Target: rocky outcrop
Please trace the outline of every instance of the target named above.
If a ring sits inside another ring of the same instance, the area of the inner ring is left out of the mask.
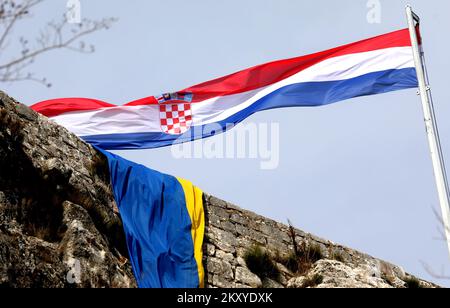
[[[106,161],[100,153],[66,130],[0,92],[0,287],[136,287],[128,259],[122,225],[109,183],[109,176]],[[204,260],[207,286],[212,287],[274,288],[283,287],[434,287],[429,283],[415,278],[407,274],[399,267],[319,238],[239,208],[229,203],[205,194],[205,206],[207,221],[204,250]]]
[[[70,286],[91,287],[133,287],[135,283],[127,257],[121,221],[108,184],[108,171],[102,156],[74,135],[68,133],[65,129],[50,122],[27,107],[0,93],[0,285],[15,287],[66,287]]]

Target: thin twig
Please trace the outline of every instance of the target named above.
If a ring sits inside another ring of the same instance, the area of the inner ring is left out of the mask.
[[[81,24],[73,25],[69,25],[65,15],[61,21],[49,21],[46,27],[40,30],[40,34],[35,38],[31,40],[24,37],[20,37],[19,42],[21,46],[20,54],[7,61],[3,60],[0,63],[0,82],[14,82],[27,80],[41,83],[50,86],[45,78],[37,78],[33,73],[25,71],[34,63],[34,60],[42,55],[54,50],[61,49],[82,53],[93,53],[95,50],[94,46],[87,44],[81,39],[99,30],[108,29],[116,19],[112,18],[106,18],[99,21],[84,19]],[[8,54],[10,38],[14,29],[23,17],[33,17],[31,10],[46,0],[4,0],[0,4],[0,55]],[[34,41],[34,46],[30,46],[30,41]]]
[[[420,261],[423,267],[427,273],[431,276],[436,279],[443,280],[450,280],[450,276],[445,273],[445,271],[444,266],[441,270],[441,273],[438,274],[430,265],[423,261]]]

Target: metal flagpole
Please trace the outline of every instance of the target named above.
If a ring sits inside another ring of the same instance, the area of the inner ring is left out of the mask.
[[[424,55],[422,48],[419,43],[416,27],[420,22],[420,18],[413,12],[411,6],[407,5],[406,11],[411,39],[415,64],[419,86],[419,92],[421,97],[425,123],[433,165],[433,167],[442,214],[442,220],[444,225],[447,244],[450,257],[450,198],[449,189],[445,167],[434,110],[432,98],[427,75],[425,74]]]

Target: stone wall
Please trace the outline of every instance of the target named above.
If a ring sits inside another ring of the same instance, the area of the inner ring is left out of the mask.
[[[304,287],[309,286],[325,288],[334,287],[367,288],[395,288],[411,287],[417,283],[422,287],[434,287],[434,285],[405,273],[402,268],[354,250],[320,238],[294,228],[295,236],[291,235],[290,227],[280,223],[245,210],[209,195],[205,195],[205,202],[207,210],[207,224],[205,240],[205,256],[204,261],[207,274],[206,280],[208,287],[230,288],[267,287]],[[250,271],[245,261],[245,255],[256,246],[261,247],[271,258],[279,273],[278,278],[259,277]],[[320,251],[321,256],[313,260],[304,273],[293,273],[282,262],[295,254],[293,241],[294,237],[299,255],[310,247]],[[314,277],[319,277],[317,281],[310,285]]]

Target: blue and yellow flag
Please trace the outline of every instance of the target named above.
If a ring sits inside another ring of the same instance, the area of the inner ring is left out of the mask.
[[[135,277],[139,287],[144,288],[192,288],[203,287],[204,281],[204,272],[202,264],[202,247],[205,223],[202,196],[202,191],[187,181],[163,174],[127,160],[108,152],[99,149],[108,159],[114,196],[122,218],[129,253]]]

